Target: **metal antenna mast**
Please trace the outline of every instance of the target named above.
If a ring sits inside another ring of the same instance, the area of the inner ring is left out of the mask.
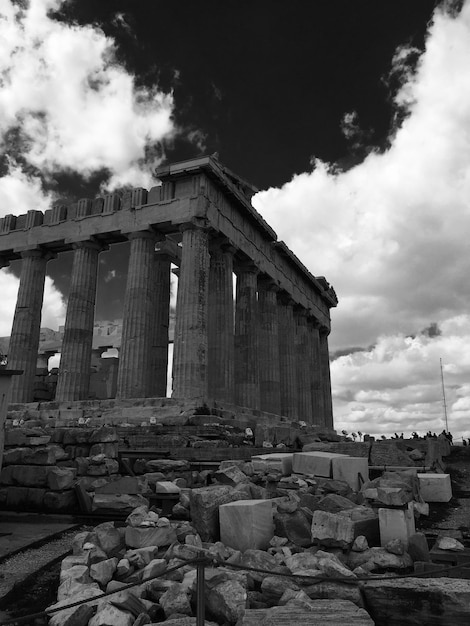
[[[443,373],[442,358],[440,358],[440,364],[441,380],[442,386],[443,402],[445,421],[446,428],[446,432],[450,432],[448,430],[448,420],[447,413],[446,398],[445,393],[444,378]]]

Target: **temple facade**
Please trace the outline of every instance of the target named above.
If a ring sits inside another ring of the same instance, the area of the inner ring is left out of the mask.
[[[73,249],[73,262],[56,394],[57,402],[88,400],[99,254],[115,243],[129,241],[130,249],[117,380],[116,399],[165,397],[167,386],[171,270],[178,276],[172,376],[172,397],[234,405],[325,426],[333,427],[328,341],[331,308],[337,305],[336,294],[324,277],[314,277],[253,208],[250,201],[255,189],[211,157],[202,157],[157,169],[161,185],[147,191],[141,188],[80,201],[70,206],[58,205],[44,213],[32,210],[20,216],[8,215],[0,220],[0,263],[3,268],[12,260],[21,259],[21,276],[8,353],[8,367],[24,372],[12,380],[12,403],[32,402],[39,346],[42,302],[48,260]]]

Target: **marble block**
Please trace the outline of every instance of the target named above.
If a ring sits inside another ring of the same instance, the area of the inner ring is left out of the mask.
[[[304,474],[330,478],[332,475],[332,458],[350,458],[345,455],[335,453],[315,451],[310,452],[293,453],[293,473]]]
[[[420,473],[416,474],[418,475],[420,493],[425,502],[448,502],[452,497],[452,492],[450,474]]]
[[[269,547],[269,543],[274,535],[273,506],[271,500],[258,500],[241,500],[228,503],[219,507],[220,535],[222,543],[234,549],[242,551],[249,549],[258,549],[265,550]]]
[[[337,457],[332,459],[332,478],[335,480],[339,480],[347,482],[354,491],[359,491],[362,485],[359,478],[360,473],[364,482],[369,480],[368,458],[350,457],[346,456],[344,457]]]
[[[379,508],[378,512],[379,516],[380,542],[382,547],[390,541],[394,539],[401,539],[406,549],[407,549],[410,537],[416,533],[415,524],[415,520],[412,507],[405,510],[401,509]]]
[[[254,471],[261,470],[261,471],[265,470],[269,471],[274,470],[280,471],[284,475],[288,475],[292,474],[293,459],[294,453],[274,453],[272,454],[265,454],[252,456],[252,462]]]

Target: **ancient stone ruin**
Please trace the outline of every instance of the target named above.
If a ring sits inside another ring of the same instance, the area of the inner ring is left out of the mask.
[[[149,191],[140,188],[81,201],[70,206],[58,205],[44,213],[33,210],[20,216],[8,215],[0,220],[0,262],[4,268],[11,260],[22,259],[20,283],[8,353],[8,367],[23,371],[22,375],[13,377],[11,403],[32,403],[38,356],[41,311],[47,262],[63,252],[73,250],[73,264],[55,401],[65,403],[89,400],[97,271],[100,253],[115,243],[130,241],[130,252],[116,388],[117,400],[166,397],[167,385],[171,263],[177,266],[178,281],[174,343],[172,399],[196,401],[202,405],[229,404],[326,427],[333,426],[328,348],[330,309],[338,304],[335,292],[324,278],[313,276],[252,207],[250,199],[255,190],[212,157],[202,157],[161,168],[156,172],[162,183]]]

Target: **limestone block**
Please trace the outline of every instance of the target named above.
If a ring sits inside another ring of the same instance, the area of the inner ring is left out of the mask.
[[[174,530],[170,525],[166,527],[142,528],[126,527],[125,536],[126,545],[133,548],[140,548],[148,546],[166,546],[176,541],[176,534]]]
[[[61,567],[60,578],[60,584],[62,584],[67,578],[71,578],[77,582],[82,583],[92,583],[88,566],[84,564],[76,564],[69,567]]]
[[[39,436],[36,436],[26,437],[26,444],[30,446],[41,446],[45,445],[49,443],[51,438],[49,435],[43,435]]]
[[[417,532],[409,537],[408,552],[411,557],[414,561],[425,562],[431,561],[429,548],[427,540],[425,535],[421,532]]]
[[[317,510],[313,513],[311,529],[311,535],[313,540],[323,545],[333,547],[350,548],[357,536],[364,535],[371,544],[376,540],[378,533],[378,521],[373,511],[369,512],[365,510],[359,514],[360,507],[335,514]]]
[[[109,494],[95,493],[92,504],[92,511],[102,510],[103,509],[121,512],[122,513],[130,513],[135,508],[143,505],[148,506],[149,504],[148,500],[139,494]]]
[[[95,489],[95,493],[100,494],[140,494],[148,492],[148,482],[142,477],[126,476],[112,482],[108,482],[104,485]]]
[[[115,556],[114,558],[107,559],[91,565],[90,568],[90,574],[91,578],[97,582],[102,586],[105,587],[110,580],[112,579],[117,567],[118,560]]]
[[[124,555],[124,558],[128,560],[131,565],[137,568],[141,569],[147,565],[156,558],[158,551],[158,546],[148,546],[142,548],[127,550]]]
[[[264,609],[246,609],[237,626],[258,626],[262,624],[274,624],[280,626],[296,624],[298,626],[318,626],[350,624],[357,626],[373,626],[374,622],[365,610],[355,605],[352,601],[333,598],[329,599],[318,599],[312,600],[305,606],[302,602],[298,607],[295,603]],[[385,624],[390,622],[380,622]]]
[[[64,558],[61,563],[61,574],[72,567],[79,566],[88,566],[88,554],[82,554],[80,555],[70,555]]]
[[[232,487],[223,485],[210,485],[212,486],[193,489],[189,493],[190,503],[190,508],[192,523],[203,541],[215,541],[219,540],[220,529],[219,524],[219,507],[230,502],[243,499],[243,496],[236,492]]]
[[[361,552],[355,552],[351,551],[348,556],[348,566],[353,570],[361,566],[367,572],[371,572],[382,569],[401,570],[412,567],[413,561],[407,552],[402,555],[398,555],[390,553],[384,548],[378,547],[373,547]]]
[[[319,500],[312,511],[316,509],[326,511],[332,513],[337,513],[340,511],[354,508],[357,505],[347,498],[344,497],[337,494],[332,493],[325,496]]]
[[[89,455],[92,456],[99,454],[105,454],[109,458],[117,458],[118,454],[118,448],[117,443],[96,443],[91,446],[89,450]]]
[[[421,495],[425,502],[448,502],[452,497],[452,492],[450,475],[448,474],[419,473],[418,476],[420,491]]]
[[[206,598],[207,606],[210,611],[221,623],[236,624],[245,612],[247,599],[247,592],[245,587],[234,577],[214,586],[209,588],[206,594]]]
[[[291,513],[281,513],[277,512],[274,516],[275,530],[276,535],[287,538],[296,545],[302,547],[307,547],[312,544],[311,531],[311,522],[307,515],[302,510],[298,510]]]
[[[390,541],[394,539],[401,539],[406,549],[408,546],[409,538],[416,533],[415,526],[415,520],[412,510],[407,509],[405,510],[399,509],[379,508],[378,512],[379,516],[380,540],[381,546],[385,546]]]
[[[76,476],[76,468],[67,468],[53,467],[49,472],[47,476],[48,488],[55,491],[59,491],[72,488],[75,482]]]
[[[43,487],[47,486],[47,475],[50,470],[49,466],[10,465],[2,469],[0,476],[0,484],[37,487]]]
[[[56,454],[55,449],[51,446],[49,446],[44,448],[34,449],[23,447],[15,448],[5,451],[3,458],[3,466],[13,464],[48,465],[54,465],[56,461]]]
[[[347,482],[354,491],[359,491],[362,483],[368,481],[369,479],[368,459],[364,457],[361,458],[348,456],[344,457],[339,456],[332,459],[332,478],[335,480],[339,480]],[[363,478],[361,482],[359,475]]]
[[[57,593],[57,597],[58,601],[66,599],[70,601],[71,597],[75,599],[75,596],[82,592],[89,593],[89,597],[93,597],[97,595],[94,592],[94,590],[98,590],[101,594],[101,589],[97,583],[90,583],[86,584],[80,583],[76,581],[72,578],[67,578],[64,582],[60,584]]]
[[[8,486],[7,493],[6,504],[7,508],[12,510],[19,509],[30,508],[32,509],[41,508],[45,492],[45,489],[37,489],[25,487],[13,486]]]
[[[398,487],[384,487],[378,486],[377,488],[376,499],[381,503],[387,506],[403,506],[412,500],[413,497],[411,492],[405,489]]]
[[[214,477],[219,483],[234,486],[238,484],[244,483],[248,481],[248,477],[237,466],[233,465],[234,466],[227,467],[223,469],[220,469],[214,473]]]
[[[87,474],[91,476],[102,476],[114,474],[118,473],[119,468],[119,464],[116,460],[107,458],[102,460],[104,462],[93,462],[93,459],[97,459],[99,455],[94,457],[90,457],[90,463],[88,466]]]
[[[19,429],[14,428],[12,429],[6,429],[5,434],[5,441],[4,446],[21,446],[25,445],[27,440],[26,436],[23,431]]]
[[[160,494],[168,493],[179,494],[181,490],[174,482],[170,481],[157,481],[154,483],[155,487],[155,493]]]
[[[113,522],[105,522],[95,527],[94,531],[98,540],[99,545],[106,554],[110,554],[123,547],[124,547],[124,539],[122,533],[115,527]]]
[[[76,495],[74,490],[68,490],[64,491],[49,491],[45,493],[43,502],[45,508],[57,511],[75,509],[78,505]]]
[[[363,582],[361,586],[368,608],[376,623],[391,626],[401,626],[411,624],[443,624],[455,626],[466,626],[470,621],[470,580],[456,579],[443,577],[433,578],[427,576],[423,578],[406,578]]]
[[[154,559],[147,565],[146,565],[142,571],[142,582],[150,578],[164,574],[167,568],[167,563],[165,559]]]
[[[269,542],[274,535],[273,508],[271,500],[242,500],[225,504],[219,507],[221,542],[232,548],[243,552],[247,549],[267,549]]]
[[[92,602],[54,613],[50,618],[49,623],[50,626],[85,626],[93,615],[95,610]],[[77,592],[73,599],[76,602],[101,595],[101,591],[96,584],[96,587]],[[69,598],[65,598],[48,608],[50,609],[57,608],[61,606],[67,605],[71,602]]]
[[[103,426],[103,427],[93,430],[88,441],[93,444],[96,443],[110,443],[117,442],[119,439],[116,429],[108,426]]]
[[[332,460],[339,457],[350,458],[340,454],[325,452],[314,451],[312,452],[308,452],[294,453],[293,458],[293,473],[325,477],[329,478],[332,477]]]
[[[252,456],[253,469],[256,471],[270,471],[274,470],[278,471],[285,476],[292,474],[293,468],[293,453],[275,453],[271,454],[265,454]]]

